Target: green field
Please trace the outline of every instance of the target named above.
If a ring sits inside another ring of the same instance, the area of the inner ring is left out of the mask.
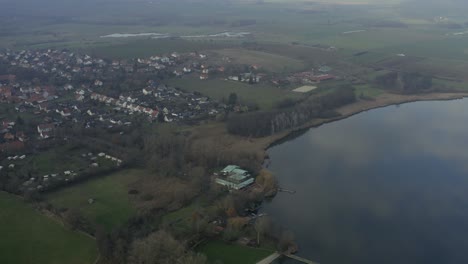
[[[93,239],[84,234],[68,230],[59,223],[52,219],[42,215],[18,198],[0,191],[0,207],[2,211],[0,214],[0,233],[2,238],[0,240],[0,263],[28,264],[32,263],[55,264],[90,264],[94,262],[98,254],[95,242]]]
[[[234,81],[229,81],[218,79],[201,80],[196,78],[184,77],[186,78],[180,78],[167,80],[167,83],[171,85],[187,91],[197,91],[216,100],[227,100],[231,93],[236,93],[240,102],[246,104],[255,103],[262,109],[269,109],[274,108],[275,104],[286,98],[300,98],[302,95],[275,87],[262,84],[258,84],[252,85]]]
[[[219,41],[193,40],[193,41],[178,39],[161,39],[159,40],[143,39],[127,41],[117,41],[115,40],[109,43],[102,43],[99,45],[92,46],[84,49],[84,51],[92,54],[96,56],[111,59],[119,58],[120,59],[141,58],[170,53],[173,52],[189,52],[198,51],[213,50],[236,46],[236,42],[224,41]]]
[[[235,63],[241,64],[252,65],[258,65],[262,69],[273,72],[293,72],[307,69],[305,63],[299,60],[290,58],[288,57],[265,52],[248,50],[238,49],[224,49],[217,52],[217,53],[224,56],[231,57]]]
[[[144,171],[136,170],[124,170],[106,176],[91,180],[69,187],[60,190],[47,195],[46,200],[58,208],[71,208],[78,209],[86,217],[90,220],[104,227],[109,231],[125,223],[130,217],[136,213],[136,209],[133,205],[128,192],[129,188],[128,185],[134,182],[139,176],[144,174]],[[96,201],[92,204],[88,203],[88,198],[92,198]]]
[[[355,87],[354,85],[356,97],[357,96],[372,97],[372,98],[376,97],[380,95],[385,92],[382,89],[376,88],[371,85],[356,85]]]
[[[272,254],[274,252],[268,250],[252,248],[238,245],[231,244],[227,244],[221,241],[210,241],[200,246],[197,250],[202,253],[206,255],[208,259],[211,263],[218,263],[215,261],[222,261],[219,263],[228,264],[254,264]]]

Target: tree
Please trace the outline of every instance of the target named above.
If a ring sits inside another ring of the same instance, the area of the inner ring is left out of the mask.
[[[171,264],[175,263],[186,264],[205,264],[207,259],[203,256],[192,252],[185,253],[185,247],[169,233],[163,230],[159,230],[145,238],[139,239],[134,242],[130,254],[128,262],[132,264]]]
[[[70,227],[73,230],[79,229],[84,230],[86,229],[88,223],[80,211],[76,209],[70,209],[65,213],[64,218],[66,222]]]
[[[161,112],[159,112],[157,118],[159,123],[164,123],[165,121],[165,114]]]
[[[260,245],[260,237],[262,236],[271,230],[272,226],[272,223],[268,216],[262,216],[264,217],[259,217],[255,222],[254,227],[257,234],[257,245]]]
[[[236,105],[237,103],[238,97],[236,93],[231,93],[229,96],[228,100],[228,104],[231,105]]]
[[[23,126],[24,124],[24,120],[19,116],[17,116],[16,123],[18,126]]]
[[[113,252],[113,243],[110,237],[106,232],[101,226],[98,226],[96,230],[96,241],[99,252],[102,258],[106,260],[110,260],[112,258]]]
[[[278,248],[280,252],[286,252],[292,248],[296,247],[296,245],[294,241],[294,236],[292,232],[290,231],[283,231],[279,237]]]

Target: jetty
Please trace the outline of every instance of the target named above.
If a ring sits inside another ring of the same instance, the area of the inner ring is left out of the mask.
[[[280,256],[282,255],[277,252],[274,253],[262,260],[256,263],[257,264],[270,264],[274,262],[274,261],[280,257],[282,257]]]
[[[278,191],[281,192],[285,192],[291,194],[295,194],[296,192],[295,190],[291,190],[284,188],[280,188],[282,187],[278,188]]]
[[[283,256],[289,258],[293,259],[302,263],[309,264],[319,264],[319,263],[303,258],[295,255],[289,254],[283,254],[276,252],[274,253],[262,260],[256,263],[257,264],[270,264],[274,262],[277,259]]]
[[[320,263],[314,262],[312,261],[298,256],[296,255],[289,254],[285,254],[283,255],[289,258],[293,259],[306,264],[318,264]]]

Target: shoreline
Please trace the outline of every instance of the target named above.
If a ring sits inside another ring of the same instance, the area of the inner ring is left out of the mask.
[[[411,95],[385,94],[376,99],[377,100],[369,101],[359,100],[351,104],[335,109],[341,115],[337,117],[325,119],[315,119],[299,127],[285,131],[276,135],[257,139],[268,139],[266,145],[263,145],[263,153],[264,157],[261,164],[264,169],[268,170],[268,165],[272,162],[268,155],[268,151],[271,147],[285,143],[293,136],[297,133],[297,136],[301,136],[310,129],[319,127],[326,124],[346,119],[358,114],[372,110],[391,106],[416,102],[435,101],[445,101],[460,100],[468,97],[468,92],[462,93],[438,93]],[[270,199],[274,199],[280,188],[278,185],[275,194]],[[273,177],[276,178],[273,173]]]
[[[385,107],[416,102],[433,101],[444,101],[459,100],[468,97],[468,92],[461,92],[457,93],[454,92],[450,93],[434,93],[410,95],[406,95],[385,93],[374,100],[359,100],[351,104],[334,109],[341,115],[333,118],[312,120],[301,126],[284,131],[277,134],[262,138],[258,138],[267,140],[267,144],[262,146],[265,158],[263,159],[262,164],[268,159],[268,149],[280,143],[295,133],[299,133],[305,130],[319,127],[325,124],[342,120],[364,112]]]

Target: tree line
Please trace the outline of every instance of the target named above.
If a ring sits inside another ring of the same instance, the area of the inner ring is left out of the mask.
[[[227,128],[230,134],[245,136],[260,137],[272,135],[276,133],[302,125],[314,118],[327,118],[337,114],[332,109],[354,102],[356,99],[354,92],[354,87],[343,85],[324,95],[311,97],[296,105],[286,109],[250,113],[246,114],[234,115],[229,118],[227,122]]]
[[[432,88],[433,84],[432,76],[426,75],[419,73],[407,73],[395,72],[391,72],[386,74],[376,77],[374,81],[378,86],[384,89],[404,93],[416,93],[427,92]]]

